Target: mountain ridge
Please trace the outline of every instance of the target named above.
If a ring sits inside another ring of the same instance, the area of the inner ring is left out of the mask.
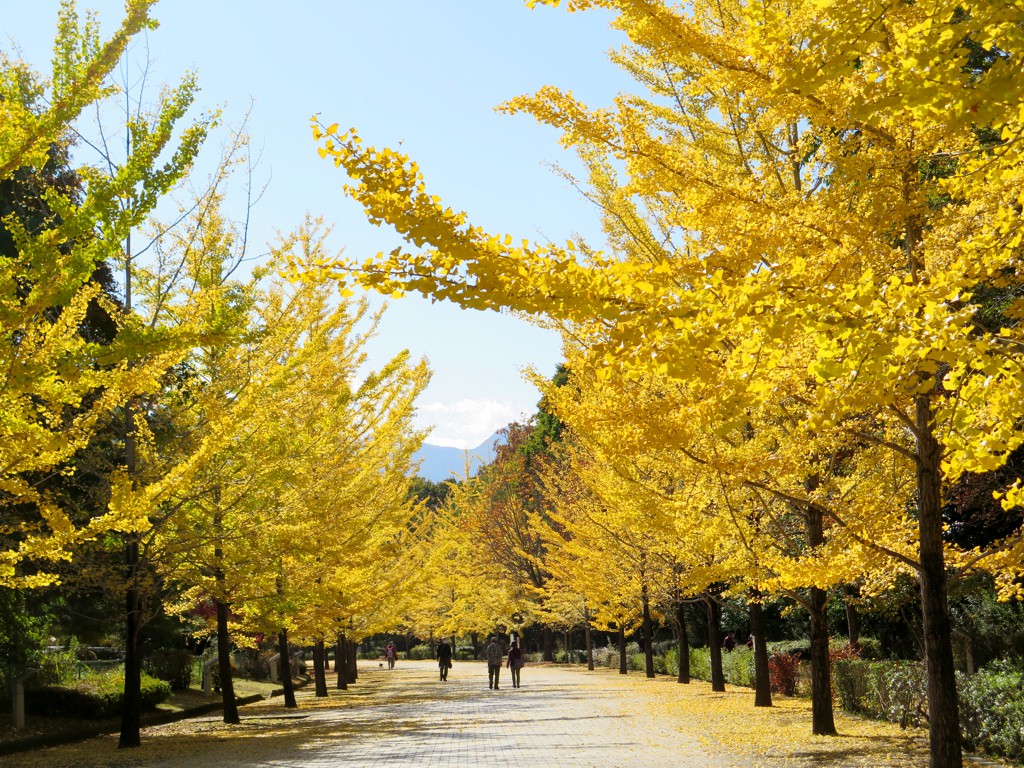
[[[466,471],[467,459],[469,464],[469,472],[471,476],[483,466],[493,461],[495,454],[494,445],[495,441],[504,439],[496,432],[474,448],[466,449],[444,446],[438,446],[426,443],[414,454],[414,459],[420,462],[419,469],[415,474],[433,482],[441,482],[449,479],[462,477]]]

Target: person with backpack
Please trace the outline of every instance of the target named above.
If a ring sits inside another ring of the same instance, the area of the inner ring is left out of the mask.
[[[397,648],[392,641],[389,641],[385,647],[384,652],[385,660],[389,670],[394,668],[397,655]]]

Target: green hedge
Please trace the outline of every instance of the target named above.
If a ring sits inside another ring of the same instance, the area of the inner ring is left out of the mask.
[[[117,716],[122,712],[124,673],[110,673],[99,675],[90,675],[68,686],[48,686],[26,689],[25,694],[25,706],[29,713],[39,715],[77,717],[93,719],[100,719]],[[170,683],[143,674],[141,687],[142,693],[142,711],[151,710],[171,696]]]
[[[572,649],[571,656],[568,660],[569,663],[578,664],[587,662],[587,655],[585,649]],[[566,663],[567,661],[567,654],[565,650],[560,649],[554,653],[555,663]]]
[[[972,676],[958,675],[961,729],[967,749],[984,751],[1024,763],[1024,671],[1006,660],[991,663]]]
[[[924,667],[920,662],[908,661],[868,661],[852,659],[837,660],[833,665],[833,682],[842,707],[846,711],[898,723],[903,727],[910,725],[921,725],[925,720],[927,708],[927,697]]]
[[[754,687],[754,667],[753,652],[745,647],[741,647],[729,652],[722,650],[722,664],[725,681],[732,685],[750,687]],[[710,681],[711,677],[710,648],[706,647],[690,648],[690,675],[692,679]],[[677,649],[671,658],[672,663],[665,665],[671,670],[668,674],[678,674],[678,668]]]
[[[408,659],[417,660],[423,660],[432,659],[433,657],[430,646],[426,644],[420,644],[410,648],[406,656]]]
[[[965,748],[1024,762],[1024,697],[1020,694],[1024,687],[1024,670],[1010,661],[1003,660],[991,663],[971,677],[958,672],[957,681],[961,727]],[[925,672],[920,662],[840,660],[833,665],[833,681],[844,710],[898,723],[902,726],[921,725],[926,721],[927,707]]]
[[[192,684],[195,658],[191,652],[186,650],[162,648],[154,650],[144,659],[143,668],[146,673],[155,678],[168,682],[173,690],[186,690]]]
[[[739,686],[754,687],[754,669],[753,652],[745,648],[739,648],[729,652],[723,651],[723,670],[727,683]],[[661,644],[662,652],[654,655],[654,667],[657,674],[677,676],[679,668],[678,645]],[[690,648],[690,678],[710,681],[710,653],[708,647]],[[594,648],[594,657],[595,665],[618,670],[619,664],[619,656],[616,648],[612,646]],[[636,644],[628,644],[627,649],[627,668],[632,671],[645,672],[645,657]]]
[[[674,677],[678,675],[679,666],[678,649],[677,645],[667,646],[661,654],[655,656],[654,660],[655,664],[655,671],[660,674],[670,675]]]
[[[611,646],[596,646],[594,649],[594,660],[595,666],[604,666],[610,668],[618,668],[618,654],[616,649]]]

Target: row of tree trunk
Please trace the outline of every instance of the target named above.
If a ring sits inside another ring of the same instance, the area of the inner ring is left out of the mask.
[[[235,724],[240,722],[233,687],[230,646],[227,625],[228,608],[225,604],[217,601],[218,636],[218,665],[220,674],[224,723]],[[358,679],[357,660],[357,643],[340,632],[335,643],[335,668],[338,689],[345,690]],[[279,676],[282,684],[286,708],[296,708],[295,687],[291,672],[291,652],[287,630],[283,628],[278,635],[278,652]],[[313,646],[313,673],[316,698],[329,696],[326,673],[329,669],[328,651],[324,640],[320,639]]]

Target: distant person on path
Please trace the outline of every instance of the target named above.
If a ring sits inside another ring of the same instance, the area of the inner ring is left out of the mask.
[[[499,690],[498,684],[503,654],[502,647],[496,636],[491,636],[488,644],[484,650],[484,655],[487,662],[489,685],[489,689]]]
[[[448,671],[452,666],[452,646],[448,644],[445,640],[442,640],[437,648],[438,663],[440,672],[440,681],[446,681],[448,677]]]
[[[394,669],[397,653],[397,649],[393,642],[394,641],[389,641],[385,647],[384,652],[385,659],[389,669]]]
[[[518,642],[513,641],[509,649],[507,659],[507,665],[511,672],[512,678],[512,683],[514,688],[520,688],[520,673],[524,663],[524,655],[522,650],[519,646]]]
[[[731,652],[735,648],[737,644],[735,638],[735,631],[729,631],[725,636],[723,640],[723,647],[727,652]]]

